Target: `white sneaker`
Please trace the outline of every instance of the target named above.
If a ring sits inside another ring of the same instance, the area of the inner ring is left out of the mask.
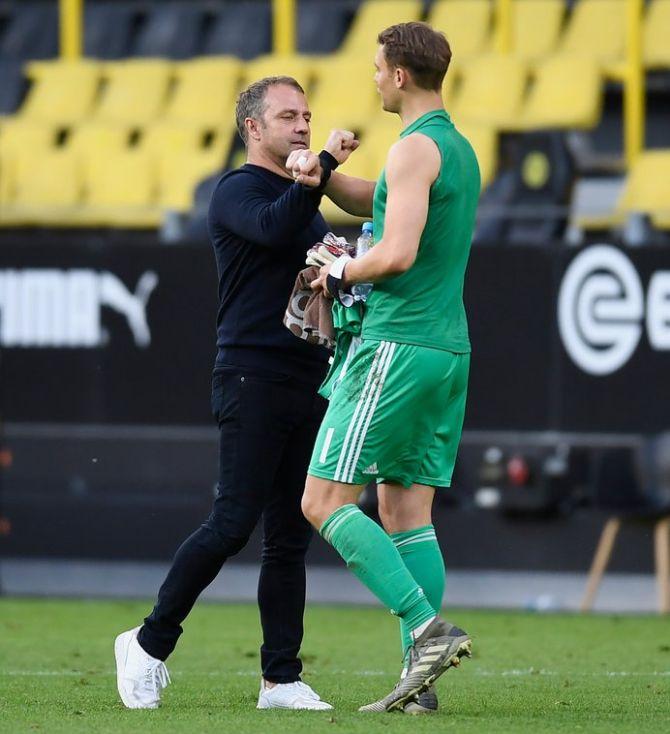
[[[271,688],[266,687],[265,681],[261,680],[257,709],[269,709],[273,708],[288,709],[321,710],[329,710],[333,708],[330,704],[321,700],[318,694],[308,685],[301,681],[284,684],[277,684]]]
[[[170,678],[164,662],[151,656],[142,649],[137,640],[137,636],[140,626],[119,635],[116,639],[114,647],[117,672],[117,689],[125,706],[132,709],[154,709],[159,707],[161,691],[170,683]]]

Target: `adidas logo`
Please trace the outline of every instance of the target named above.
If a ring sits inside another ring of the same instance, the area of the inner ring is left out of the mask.
[[[375,462],[362,471],[363,474],[378,474],[378,470],[377,463]]]

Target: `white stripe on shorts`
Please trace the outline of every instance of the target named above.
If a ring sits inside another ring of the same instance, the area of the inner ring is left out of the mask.
[[[371,387],[372,379],[382,355],[386,353],[388,347],[388,343],[382,342],[377,349],[371,366],[368,372],[366,382],[360,396],[352,418],[349,424],[341,450],[334,477],[334,481],[344,481],[342,476],[343,466],[348,451],[350,439],[358,418],[359,413],[364,402]]]
[[[380,367],[381,374],[377,384],[370,394],[370,399],[364,409],[359,425],[357,433],[352,442],[351,461],[348,476],[345,480],[350,483],[353,482],[354,473],[364,444],[365,438],[377,405],[387,376],[396,347],[395,343],[391,342]]]
[[[324,464],[326,461],[328,452],[331,444],[335,429],[334,427],[330,427],[327,431],[319,458],[319,463]]]

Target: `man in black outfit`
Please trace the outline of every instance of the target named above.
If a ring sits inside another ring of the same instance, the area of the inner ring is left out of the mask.
[[[155,606],[143,625],[116,637],[117,690],[128,708],[156,708],[169,678],[164,664],[182,632],[181,625],[201,592],[215,579],[224,562],[243,548],[261,516],[263,525],[263,545],[258,597],[263,634],[261,653],[262,679],[257,708],[331,709],[300,677],[302,666],[298,655],[302,639],[305,596],[305,556],[312,532],[299,507],[313,443],[325,410],[325,401],[315,392],[327,369],[327,351],[296,338],[283,326],[282,318],[296,275],[304,266],[305,252],[329,230],[318,210],[322,191],[332,170],[354,149],[350,134],[333,133],[327,143],[336,157],[323,150],[318,159],[310,151],[310,115],[303,89],[290,77],[271,77],[252,84],[238,99],[236,115],[238,129],[248,149],[247,164],[222,176],[213,195],[209,212],[209,230],[218,264],[220,305],[217,323],[217,355],[213,378],[212,408],[220,429],[220,471],[218,491],[210,517],[178,549]],[[285,167],[287,156],[294,150],[306,151],[292,167],[294,177],[312,183],[312,189],[294,180]],[[314,176],[320,176],[320,185],[314,186]]]

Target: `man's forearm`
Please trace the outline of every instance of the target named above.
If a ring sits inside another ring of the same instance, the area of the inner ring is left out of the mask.
[[[344,284],[349,285],[356,283],[378,282],[390,277],[401,274],[411,267],[415,258],[407,255],[400,249],[391,247],[381,241],[360,258],[353,259],[346,263],[344,274]]]
[[[325,188],[324,192],[334,203],[345,211],[355,216],[372,217],[372,211],[375,182],[349,176],[333,172]]]

